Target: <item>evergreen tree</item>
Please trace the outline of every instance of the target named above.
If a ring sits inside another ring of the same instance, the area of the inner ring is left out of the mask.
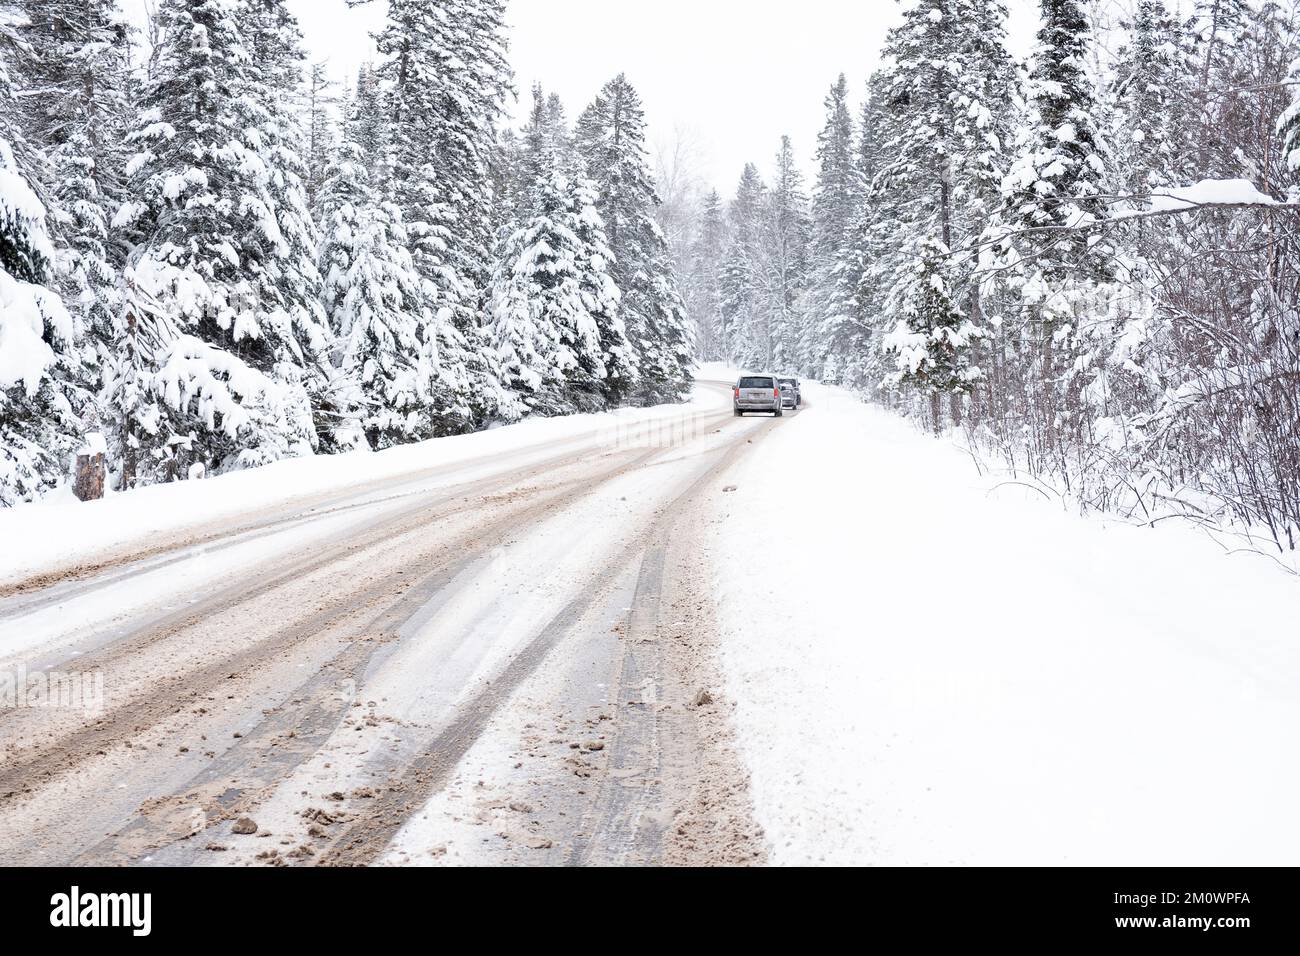
[[[9,65],[20,44],[8,18],[0,16],[0,506],[11,506],[54,486],[64,474],[64,462],[80,441],[67,383],[56,373],[73,345],[73,324],[56,293],[46,285],[54,251],[45,229],[45,210],[17,164],[11,142],[21,134],[9,121],[14,92]]]
[[[576,229],[582,212],[574,208],[571,185],[560,171],[554,170],[530,188],[529,210],[518,229],[503,243],[490,299],[496,346],[509,383],[529,411],[540,414],[557,414],[578,408],[593,409],[604,374],[598,325],[593,311],[616,315],[618,296],[612,281],[590,283],[582,273],[592,259]]]
[[[498,0],[451,0],[437,5],[418,0],[390,0],[385,27],[375,36],[383,60],[377,70],[385,93],[392,136],[393,194],[406,222],[413,260],[424,286],[424,300],[420,312],[426,431],[430,436],[470,430],[493,416],[503,396],[480,311],[488,274],[493,221],[492,198],[488,191],[491,149],[509,78],[502,51],[502,3]]]
[[[646,157],[644,119],[640,96],[622,74],[607,83],[577,121],[574,139],[588,176],[598,190],[597,206],[613,253],[612,273],[622,296],[623,317],[637,358],[636,399],[645,404],[683,399],[692,379],[694,344],[665,239],[652,215],[658,199]]]
[[[898,205],[893,214],[915,234],[922,231],[951,249],[982,227],[984,214],[995,202],[1003,171],[998,160],[1009,109],[1013,71],[1004,43],[1006,9],[1001,0],[924,0],[906,14],[903,24],[891,33],[885,50],[895,63],[887,88],[887,139],[883,151],[890,166],[880,173],[888,177]]]
[[[317,211],[322,230],[318,265],[324,278],[324,301],[331,328],[338,342],[336,375],[332,377],[340,417],[334,424],[336,442],[341,448],[357,444],[360,436],[375,450],[411,441],[421,433],[421,408],[417,363],[421,350],[416,308],[421,298],[420,280],[413,267],[399,210],[381,197],[368,161],[383,144],[373,139],[367,120],[375,105],[373,85],[362,82],[349,109],[342,140],[322,183]]]
[[[521,166],[524,149],[518,133],[513,128],[505,127],[500,131],[490,172],[493,193],[496,198],[493,220],[494,235],[500,236],[516,222],[524,191],[524,179]]]
[[[117,269],[123,250],[112,242],[109,227],[113,211],[121,199],[122,140],[127,120],[126,94],[130,32],[114,0],[25,0],[21,37],[26,45],[26,82],[33,92],[19,101],[24,140],[32,144],[34,184],[48,204],[48,225],[54,252],[49,276],[72,316],[75,348],[63,356],[58,374],[70,384],[78,410],[94,417],[101,382],[115,357],[114,339],[120,304]]]
[[[825,99],[826,119],[818,138],[817,159],[818,173],[812,205],[813,227],[813,252],[818,268],[822,269],[833,263],[848,241],[861,198],[861,184],[855,164],[855,138],[853,122],[849,108],[847,80],[841,73]]]
[[[914,299],[905,289],[917,280],[917,259],[942,254],[953,258],[942,270],[948,294],[955,301],[969,301],[969,320],[979,326],[982,312],[978,284],[973,280],[976,248],[992,212],[1000,203],[999,185],[1003,175],[1002,153],[1014,74],[1004,43],[1006,9],[1001,0],[924,0],[905,13],[903,23],[889,34],[885,53],[894,65],[881,90],[883,103],[875,134],[881,137],[878,149],[873,143],[873,160],[879,162],[869,194],[871,217],[861,240],[866,244],[859,257],[867,265],[859,284],[858,301],[878,335],[915,320]],[[894,383],[933,386],[945,379],[892,379]],[[963,336],[962,346],[975,344],[977,336]],[[954,417],[960,414],[961,404],[953,400]]]
[[[566,174],[571,192],[570,207],[575,218],[574,230],[579,242],[576,262],[583,305],[597,329],[598,363],[592,364],[600,373],[598,388],[604,407],[616,407],[624,403],[638,383],[637,354],[629,340],[622,312],[622,295],[612,274],[615,263],[598,209],[598,197],[595,185],[578,173]],[[580,381],[573,386],[591,392],[590,381]]]
[[[883,338],[884,350],[894,359],[896,367],[891,384],[913,387],[928,395],[931,403],[932,424],[937,434],[941,424],[941,395],[969,392],[982,373],[970,365],[970,344],[984,334],[978,327],[962,316],[955,302],[944,271],[950,260],[949,251],[931,237],[924,237],[909,246],[915,264],[902,281],[893,288],[889,312],[899,317],[898,325]]]
[[[889,75],[885,70],[876,70],[870,77],[860,113],[855,164],[858,179],[864,189],[870,187],[885,164],[886,159],[882,150],[885,138]]]
[[[753,368],[763,364],[762,357],[752,350],[762,336],[755,326],[764,290],[760,248],[762,220],[766,189],[755,165],[746,164],[729,210],[731,236],[720,279],[721,348],[727,362]]]
[[[1019,300],[1022,323],[1002,334],[1024,338],[1015,348],[1021,355],[1018,374],[1031,381],[1040,420],[1047,426],[1040,443],[1047,454],[1061,455],[1066,433],[1085,427],[1082,410],[1086,345],[1080,336],[1086,312],[1107,294],[1104,287],[1115,275],[1114,247],[1092,229],[1107,212],[1105,205],[1093,199],[1103,191],[1104,154],[1094,87],[1083,66],[1092,31],[1080,0],[1041,0],[1042,25],[1026,90],[1027,113],[1017,147],[1019,154],[1002,187],[1009,207],[1006,223],[995,223],[993,234],[1006,228],[1011,236],[985,264],[1007,278],[1008,294]],[[1033,362],[1027,375],[1024,362]]]
[[[438,88],[440,121],[434,142],[439,160],[439,170],[456,223],[452,256],[481,297],[491,266],[493,196],[488,188],[488,172],[496,136],[495,131],[505,113],[507,100],[513,95],[511,72],[506,57],[505,22],[505,0],[447,0],[449,36],[446,47],[452,58],[444,61],[443,81]],[[550,117],[553,128],[563,129],[563,109]],[[554,97],[551,109],[559,107],[559,99]]]
[[[567,130],[562,126],[557,129],[557,115],[562,123],[563,110],[557,97],[553,103],[549,101],[540,83],[535,83],[532,89],[532,106],[528,120],[523,129],[518,163],[520,180],[525,194],[536,183],[551,176],[557,163],[561,162],[565,152],[564,146],[567,141]],[[531,199],[524,199],[525,204]]]
[[[384,95],[374,71],[369,64],[363,64],[359,70],[356,84],[351,97],[351,107],[348,117],[348,136],[361,146],[371,182],[385,201],[396,202],[396,190],[392,166],[392,132],[388,120]]]
[[[1181,118],[1180,73],[1180,37],[1161,0],[1138,0],[1131,28],[1131,39],[1123,51],[1115,86],[1115,128],[1112,138],[1115,166],[1122,171],[1120,177],[1125,189],[1135,193],[1145,193],[1162,186],[1175,185],[1184,178],[1179,169],[1184,166],[1177,138],[1178,125]]]
[[[874,230],[881,213],[880,192],[875,189],[877,175],[886,164],[882,149],[887,121],[886,110],[888,73],[878,69],[870,78],[860,114],[852,173],[852,187],[856,192],[855,208],[848,221],[844,240],[829,266],[823,258],[810,305],[810,318],[818,324],[812,331],[814,346],[811,372],[858,389],[870,389],[878,385],[885,371],[877,367],[878,355],[870,340],[870,320],[879,306],[881,292],[872,287],[871,261]],[[832,129],[833,108],[826,127]]]
[[[492,287],[491,306],[495,340],[509,383],[528,410],[543,414],[596,409],[620,403],[635,381],[635,361],[619,311],[620,293],[611,274],[612,255],[596,205],[595,186],[570,171],[571,164],[561,102],[535,86],[532,113],[524,134],[524,152],[518,163],[527,182],[517,226],[501,245]]]
[[[547,98],[543,116],[545,132],[560,168],[574,172],[576,159],[563,103],[557,94],[551,93]]]
[[[796,163],[790,138],[783,135],[771,187],[768,193],[761,242],[762,259],[766,287],[764,329],[767,338],[764,367],[784,370],[804,367],[810,347],[799,305],[808,282],[811,224],[802,175]]]
[[[1003,187],[1009,199],[1015,203],[1014,220],[1021,228],[1064,227],[1076,229],[1094,222],[1102,208],[1089,198],[1099,194],[1103,167],[1100,152],[1094,88],[1084,69],[1085,51],[1091,31],[1081,0],[1041,0],[1042,23],[1026,96],[1030,108],[1020,144],[1020,153]],[[1081,232],[1057,233],[1034,243],[1034,257],[1050,278],[1060,277],[1062,268],[1091,259],[1095,276],[1104,277],[1108,267],[1099,255],[1089,254],[1087,237]]]
[[[287,63],[274,53],[263,73],[255,68],[239,22],[249,9],[230,0],[165,0],[159,10],[160,41],[152,75],[143,92],[140,118],[127,140],[140,151],[127,165],[129,199],[114,221],[134,242],[131,280],[152,305],[135,316],[137,338],[160,343],[152,358],[158,370],[149,387],[161,399],[162,417],[124,420],[124,442],[171,478],[178,474],[178,458],[192,458],[216,469],[251,466],[311,450],[316,440],[307,380],[319,370],[319,353],[326,341],[317,302],[302,284],[315,275],[306,245],[313,237],[289,177],[293,158],[277,130],[286,119],[273,110],[275,73]]]
[[[307,174],[305,185],[309,204],[315,204],[334,150],[334,126],[330,111],[338,105],[339,100],[333,91],[336,84],[329,79],[326,62],[315,62],[310,65],[306,83],[306,139],[303,156]]]
[[[301,31],[285,0],[242,0],[240,27],[253,60],[249,97],[257,103],[262,118],[257,146],[267,165],[267,188],[278,233],[277,253],[269,261],[260,294],[288,317],[295,341],[302,343],[301,353],[294,356],[288,377],[305,387],[315,416],[317,447],[324,452],[335,450],[331,443],[338,411],[334,406],[325,354],[329,346],[329,331],[322,303],[321,279],[315,262],[320,241],[308,198],[309,169],[305,158],[307,149],[296,115],[296,102],[303,78],[303,56]]]
[[[716,190],[712,190],[704,196],[698,219],[697,230],[689,249],[689,273],[686,288],[686,300],[688,312],[694,321],[698,356],[704,361],[724,361],[726,357],[722,309],[722,270],[727,247],[727,229],[722,200]]]

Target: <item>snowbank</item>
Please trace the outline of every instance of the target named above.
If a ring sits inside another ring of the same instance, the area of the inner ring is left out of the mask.
[[[1184,528],[1146,529],[1082,519],[1014,488],[992,492],[960,452],[841,392],[808,383],[808,408],[779,426],[735,469],[711,532],[717,556],[723,667],[758,814],[776,863],[967,864],[1295,864],[1300,858],[1300,765],[1290,758],[1300,745],[1300,582],[1254,557],[1225,557],[1212,543]]]
[[[228,520],[232,522],[257,509],[290,504],[303,497],[391,479],[437,467],[461,464],[509,452],[546,454],[556,442],[589,442],[593,448],[609,443],[612,436],[625,440],[629,429],[652,428],[658,422],[671,422],[700,411],[714,411],[730,399],[719,390],[697,386],[690,403],[547,419],[536,419],[472,434],[431,440],[374,453],[366,452],[289,459],[255,469],[230,473],[206,480],[151,486],[92,502],[80,503],[67,491],[33,503],[0,510],[0,582],[83,561],[103,551]]]

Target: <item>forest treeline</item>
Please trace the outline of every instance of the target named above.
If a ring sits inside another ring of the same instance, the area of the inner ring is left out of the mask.
[[[161,0],[140,37],[116,0],[6,0],[0,11],[0,505],[30,499],[66,480],[73,453],[100,435],[117,489],[273,462],[289,456],[386,447],[539,415],[681,400],[689,389],[694,358],[691,329],[654,208],[658,202],[647,156],[645,124],[638,93],[622,75],[605,85],[570,127],[559,101],[540,92],[526,129],[511,130],[506,111],[514,92],[506,55],[504,0],[389,0],[374,62],[339,91],[321,64],[308,64],[298,25],[283,0]]]
[[[940,428],[964,427],[981,455],[1063,492],[1084,508],[1117,510],[1151,521],[1177,513],[1202,523],[1245,525],[1290,551],[1300,530],[1300,218],[1295,205],[1300,161],[1296,11],[1279,0],[1200,0],[1179,10],[1158,0],[1099,5],[1078,0],[1038,0],[1037,48],[1023,64],[1007,50],[1007,5],[1001,0],[917,0],[907,3],[856,110],[843,77],[828,91],[813,183],[806,185],[787,138],[768,172],[746,166],[733,198],[707,194],[675,249],[703,357],[835,380]]]

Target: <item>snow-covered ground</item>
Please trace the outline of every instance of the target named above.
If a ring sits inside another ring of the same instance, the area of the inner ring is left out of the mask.
[[[356,489],[358,502],[367,499],[366,486],[413,475],[412,491],[489,476],[507,465],[515,467],[530,460],[542,461],[559,450],[641,443],[652,446],[691,426],[692,415],[717,409],[725,399],[718,390],[697,386],[690,403],[547,419],[535,419],[467,435],[436,439],[383,451],[289,459],[261,468],[228,474],[209,479],[152,486],[86,503],[77,501],[68,488],[39,502],[0,510],[0,582],[83,561],[110,549],[144,543],[161,535],[186,533],[214,523],[239,520],[260,509],[292,504],[315,495]],[[414,477],[431,469],[464,465],[445,475]],[[386,497],[395,493],[391,483],[382,490]],[[494,460],[509,455],[509,463]]]
[[[1229,556],[1187,528],[1146,529],[1080,518],[1016,488],[992,489],[959,451],[840,391],[806,384],[810,407],[776,429],[730,475],[738,489],[721,497],[710,548],[716,556],[723,664],[758,816],[777,864],[1293,864],[1300,859],[1300,767],[1291,757],[1300,745],[1300,581],[1254,556]]]

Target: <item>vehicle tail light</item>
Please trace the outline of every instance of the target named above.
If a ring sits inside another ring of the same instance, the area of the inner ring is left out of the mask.
[[[778,389],[780,388],[774,389],[774,397],[780,398],[780,389]]]
[[[739,398],[740,390],[738,386],[733,388],[733,397],[737,399]]]

